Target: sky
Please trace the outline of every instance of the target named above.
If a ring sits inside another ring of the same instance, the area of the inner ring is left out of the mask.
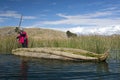
[[[35,27],[52,29],[64,31],[70,30],[72,32],[82,34],[92,34],[96,33],[97,34],[101,34],[105,35],[105,34],[109,35],[114,34],[119,34],[120,32],[120,0],[0,0],[0,27],[13,26],[17,26],[19,25],[21,14],[23,17],[21,27],[25,27],[30,28]]]

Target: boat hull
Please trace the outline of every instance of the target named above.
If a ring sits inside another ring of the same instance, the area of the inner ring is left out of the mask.
[[[87,62],[89,61],[92,62],[90,61],[95,62],[102,62],[106,60],[108,56],[108,52],[107,52],[103,54],[98,54],[91,52],[79,49],[67,48],[17,48],[19,49],[12,50],[12,54],[20,56],[31,57],[39,58],[50,59],[66,60],[79,61],[87,61]]]

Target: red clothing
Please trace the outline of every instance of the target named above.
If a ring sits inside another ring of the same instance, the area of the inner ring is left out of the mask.
[[[28,45],[28,37],[26,32],[25,31],[21,31],[23,32],[19,32],[21,33],[16,37],[20,40],[18,40],[20,44],[26,43],[24,44]]]
[[[17,38],[20,39],[18,40],[20,44],[21,42],[21,44],[24,43],[24,37],[19,34]]]

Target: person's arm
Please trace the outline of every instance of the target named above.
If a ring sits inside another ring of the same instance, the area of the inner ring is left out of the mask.
[[[20,35],[19,35],[15,38],[18,39],[20,38]]]

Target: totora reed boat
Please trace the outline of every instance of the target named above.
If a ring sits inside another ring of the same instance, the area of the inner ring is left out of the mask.
[[[20,56],[31,57],[39,58],[50,59],[66,60],[79,61],[96,62],[102,62],[106,60],[108,56],[108,51],[107,51],[103,54],[99,54],[95,53],[80,49],[66,48],[18,48],[13,50],[12,49],[12,54]]]

